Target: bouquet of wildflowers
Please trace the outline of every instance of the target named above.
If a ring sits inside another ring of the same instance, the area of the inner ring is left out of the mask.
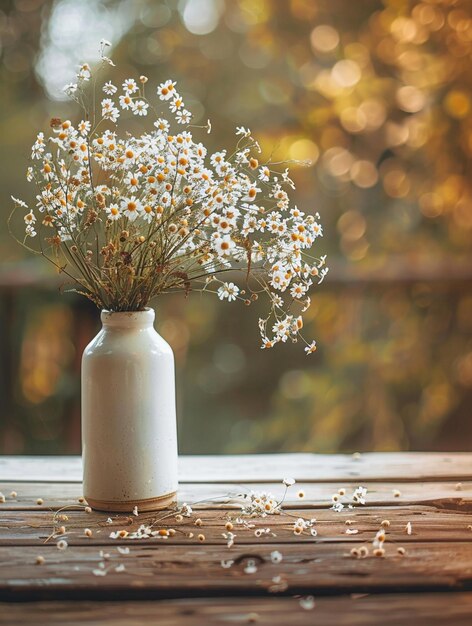
[[[326,274],[325,257],[315,258],[310,254],[317,238],[323,234],[317,215],[307,215],[290,203],[288,192],[294,186],[287,169],[277,172],[277,163],[260,161],[260,147],[248,129],[237,127],[237,144],[232,153],[222,150],[209,155],[203,143],[193,137],[190,128],[212,130],[209,121],[206,127],[191,126],[191,116],[171,79],[157,86],[157,97],[147,99],[147,77],[125,80],[120,89],[111,82],[104,83],[100,109],[94,108],[97,86],[90,67],[85,63],[79,70],[76,83],[68,85],[65,92],[83,108],[82,120],[76,124],[56,118],[51,120],[51,137],[40,132],[33,146],[26,179],[37,186],[36,205],[33,209],[14,197],[15,209],[25,209],[26,236],[20,243],[51,260],[59,270],[74,280],[78,290],[100,307],[112,311],[142,311],[155,296],[178,290],[187,293],[196,290],[214,293],[220,300],[239,301],[248,305],[265,294],[269,306],[267,317],[258,321],[264,349],[281,342],[303,340],[307,354],[316,350],[316,342],[307,342],[301,335],[303,313],[310,306],[309,290],[314,282],[321,282]],[[153,125],[151,130],[136,136],[120,129],[125,117],[152,116]],[[159,110],[165,103],[175,118],[170,123]],[[33,249],[31,239],[37,236],[38,248]],[[102,52],[103,62],[114,65]]]

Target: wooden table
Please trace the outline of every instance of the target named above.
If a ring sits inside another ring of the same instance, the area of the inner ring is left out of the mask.
[[[0,457],[0,490],[6,498],[0,505],[0,624],[107,624],[117,626],[146,624],[211,626],[215,624],[264,624],[291,626],[314,624],[347,625],[407,625],[472,624],[472,454],[390,454],[334,455],[290,454],[281,455],[181,457],[179,503],[192,504],[193,514],[181,518],[174,513],[115,515],[87,511],[81,502],[81,465],[78,457]],[[280,514],[253,517],[241,516],[240,505],[250,500],[239,495],[252,491],[272,493],[278,502],[284,495],[283,478],[297,479],[289,489]],[[162,534],[140,539],[110,538],[110,533],[123,530],[130,533],[157,520],[151,529]],[[366,504],[349,504],[358,485],[367,488]],[[344,509],[338,513],[332,509],[332,496],[341,490]],[[299,518],[317,521],[297,535],[293,532]],[[386,536],[374,555],[373,540],[383,527]],[[68,549],[58,550],[57,541],[66,539]],[[228,532],[235,534],[233,547],[228,547]],[[83,533],[86,527],[92,531],[90,538]],[[64,525],[65,534],[56,533]]]

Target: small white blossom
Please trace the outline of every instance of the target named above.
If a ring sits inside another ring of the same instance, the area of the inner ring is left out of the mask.
[[[108,95],[114,95],[117,91],[117,87],[110,81],[108,81],[108,82],[104,84],[102,90],[103,88],[104,93]]]
[[[239,293],[239,288],[235,284],[231,282],[232,283],[224,283],[218,290],[218,296],[220,300],[226,299],[230,302],[235,301]]]

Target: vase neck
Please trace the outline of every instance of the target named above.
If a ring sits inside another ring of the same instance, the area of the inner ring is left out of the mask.
[[[150,308],[146,308],[144,311],[117,312],[102,310],[101,315],[102,324],[104,328],[143,329],[153,327],[155,316],[154,310]]]

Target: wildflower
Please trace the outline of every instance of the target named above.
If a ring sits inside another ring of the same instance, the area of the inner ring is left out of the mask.
[[[278,564],[282,562],[283,558],[282,554],[278,551],[276,550],[272,552],[271,551],[270,559],[271,557],[271,562],[275,564]]]
[[[126,217],[131,221],[136,220],[139,214],[142,210],[142,203],[134,196],[126,197],[121,200],[121,209]]]
[[[129,78],[124,81],[122,85],[123,89],[126,94],[130,94],[134,93],[139,90],[135,80],[131,78]]]
[[[134,115],[142,116],[146,116],[148,111],[149,105],[149,104],[142,100],[135,100],[131,105],[131,109]]]
[[[244,568],[244,572],[247,574],[253,574],[257,572],[257,568],[255,560],[251,559],[249,559],[245,567]]]
[[[130,551],[129,547],[124,547],[118,546],[117,549],[118,552],[123,555],[126,555],[130,553]]]
[[[220,149],[207,156],[207,149],[188,129],[173,132],[169,121],[161,117],[139,134],[112,130],[109,123],[122,127],[121,111],[130,111],[139,118],[149,113],[151,103],[144,98],[143,87],[148,81],[146,76],[125,79],[120,90],[109,80],[100,88],[102,119],[91,125],[92,111],[86,109],[85,117],[76,126],[69,120],[53,119],[49,138],[40,131],[31,149],[32,162],[27,171],[27,180],[38,185],[35,210],[30,210],[22,200],[13,199],[15,207],[24,209],[24,234],[28,237],[41,237],[41,249],[59,254],[62,244],[70,242],[70,269],[81,284],[87,284],[87,295],[101,306],[122,307],[135,303],[144,308],[151,297],[175,288],[203,290],[225,270],[240,271],[250,285],[258,283],[257,293],[244,294],[234,283],[220,281],[213,291],[220,300],[234,301],[240,298],[247,306],[264,294],[267,298],[270,312],[259,327],[263,350],[302,338],[306,354],[315,352],[316,342],[307,343],[302,336],[303,315],[310,305],[309,289],[327,275],[326,256],[314,253],[313,244],[323,233],[318,214],[308,215],[291,204],[287,188],[295,187],[287,169],[277,172],[275,163],[265,163],[260,156],[261,149],[247,128],[238,126],[236,150]],[[157,86],[157,99],[167,102],[177,129],[191,122],[191,114],[171,79]],[[78,72],[78,83],[65,88],[70,97],[85,104],[94,100],[86,93],[92,74],[89,64],[82,64]],[[92,225],[101,244],[101,258],[96,260],[85,231]],[[275,498],[273,504],[265,501],[259,512],[254,502],[249,506],[250,514],[272,514],[280,511]],[[112,63],[103,53],[110,43],[102,40],[100,52],[103,62]],[[116,234],[112,223],[120,220],[126,221]],[[163,266],[158,265],[155,247],[159,245]],[[199,128],[210,133],[211,122]],[[188,516],[184,508],[177,513]]]
[[[124,564],[118,564],[114,569],[115,572],[119,573],[123,572],[126,569]]]
[[[103,92],[108,95],[114,95],[117,91],[117,87],[109,81],[103,85]]]
[[[316,341],[312,341],[312,342],[306,345],[305,348],[305,352],[308,354],[313,354],[313,352],[316,352],[317,348]]]
[[[302,609],[307,610],[311,610],[315,608],[316,604],[315,605],[315,600],[313,596],[306,596],[301,598],[300,597],[299,603]]]
[[[105,208],[107,216],[109,220],[114,221],[118,220],[121,216],[120,210],[117,204],[112,204]]]
[[[63,539],[61,540],[59,540],[56,545],[59,550],[63,550],[67,549],[68,545],[67,541]]]
[[[157,94],[162,101],[170,100],[174,96],[175,92],[175,87],[176,83],[168,79],[166,82],[160,84],[157,89]]]
[[[239,293],[239,288],[231,282],[232,283],[224,283],[218,290],[218,296],[220,300],[226,299],[230,302],[235,301]]]
[[[181,512],[183,516],[189,517],[191,516],[193,511],[192,510],[191,506],[184,502],[181,508]]]
[[[284,478],[282,482],[287,487],[293,486],[295,483],[296,482],[295,479],[291,478]]]
[[[354,491],[353,496],[353,501],[360,504],[365,505],[366,502],[365,497],[367,493],[367,489],[363,487],[360,486]]]
[[[241,126],[236,128],[236,135],[242,135],[246,137],[249,137],[251,133],[251,131]]]
[[[90,66],[86,63],[84,63],[81,67],[80,65],[79,71],[76,78],[86,81],[90,80],[91,75],[91,71]]]
[[[236,536],[234,533],[230,532],[226,533],[222,533],[222,535],[227,541],[227,547],[230,548],[234,545],[234,540]]]
[[[180,110],[182,109],[176,111],[176,119],[178,123],[183,124],[188,124],[191,120],[191,113],[186,109]]]

